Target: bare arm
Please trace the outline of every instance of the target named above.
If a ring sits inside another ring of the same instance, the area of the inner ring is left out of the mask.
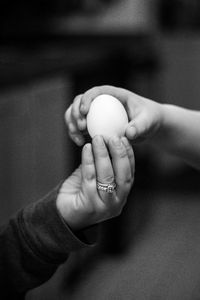
[[[200,112],[187,109],[173,105],[163,104],[161,107],[161,113],[162,115],[160,124],[159,129],[152,140],[157,146],[170,153],[178,156],[196,168],[200,168]]]
[[[200,168],[200,111],[194,111],[173,105],[169,104],[161,104],[155,101],[143,97],[125,89],[106,85],[92,88],[76,98],[74,103],[68,110],[66,114],[66,118],[68,125],[70,135],[76,144],[83,144],[84,141],[82,133],[86,128],[86,121],[85,117],[89,110],[90,105],[94,98],[101,94],[109,94],[119,99],[126,109],[129,119],[129,123],[126,129],[126,136],[133,145],[144,140],[163,150],[179,157],[196,168]]]

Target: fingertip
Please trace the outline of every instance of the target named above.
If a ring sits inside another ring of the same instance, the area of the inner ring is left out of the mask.
[[[74,139],[75,143],[79,146],[83,146],[85,142],[84,138],[81,136],[75,136]]]
[[[84,144],[82,150],[83,154],[88,155],[86,154],[90,154],[91,150],[91,144],[90,143],[86,143],[85,146]]]
[[[83,164],[92,164],[94,160],[93,161],[93,156],[91,143],[87,143],[83,146],[82,151],[82,160]]]
[[[137,132],[135,127],[134,126],[130,126],[126,128],[126,133],[125,131],[126,137],[130,140],[132,140],[136,138]]]
[[[80,111],[82,115],[86,115],[88,111],[88,107],[84,104],[81,104],[80,109]]]
[[[87,152],[91,151],[91,143],[86,143],[83,147],[83,151]]]
[[[80,131],[84,131],[85,130],[87,126],[86,119],[84,118],[80,118],[82,119],[78,119],[77,122],[78,128]]]
[[[82,115],[87,115],[88,111],[89,111],[90,105],[93,100],[97,95],[98,94],[97,92],[97,88],[95,87],[93,88],[92,88],[88,90],[83,94],[80,105],[80,111]]]

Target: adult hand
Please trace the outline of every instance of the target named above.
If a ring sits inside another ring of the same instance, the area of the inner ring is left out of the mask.
[[[127,139],[124,137],[120,139],[116,137],[112,138],[106,146],[101,136],[97,136],[92,139],[92,144],[85,144],[82,150],[82,162],[78,169],[64,182],[59,192],[57,199],[57,208],[68,224],[73,230],[79,230],[91,225],[119,215],[126,201],[134,180],[134,175],[135,163],[133,150]],[[104,183],[110,183],[114,181],[116,184],[116,189],[111,193],[97,189],[97,181]]]

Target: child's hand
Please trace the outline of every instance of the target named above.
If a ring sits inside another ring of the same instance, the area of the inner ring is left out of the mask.
[[[113,96],[117,98],[124,106],[126,110],[128,115],[129,121],[125,134],[128,139],[135,142],[145,139],[153,135],[159,129],[162,118],[162,113],[161,104],[155,102],[146,98],[140,96],[129,91],[128,90],[111,86],[98,86],[100,87],[95,87],[89,90],[83,94],[76,97],[74,101],[67,111],[65,116],[67,125],[69,130],[69,133],[71,137],[77,145],[83,145],[85,141],[83,132],[86,131],[86,116],[89,110],[90,105],[94,98],[101,94],[108,94]]]
[[[85,143],[85,139],[84,134],[86,131],[87,127],[86,120],[86,116],[80,113],[80,104],[82,97],[82,95],[77,95],[79,96],[76,96],[73,102],[69,107],[65,113],[65,118],[66,124],[68,128],[69,135],[74,142],[79,146],[81,146]]]
[[[109,141],[107,146],[106,146],[102,137],[101,136],[97,136],[92,139],[92,144],[87,144],[83,147],[82,154],[82,161],[81,165],[63,184],[58,195],[57,202],[57,207],[60,212],[70,227],[74,230],[82,229],[88,226],[116,216],[120,214],[125,203],[133,183],[134,177],[135,164],[133,150],[127,139],[124,136],[122,139],[114,138]],[[104,184],[115,182],[116,188],[111,192],[97,189],[97,182],[100,182]]]

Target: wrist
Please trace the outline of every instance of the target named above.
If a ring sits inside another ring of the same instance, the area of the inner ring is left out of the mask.
[[[91,216],[81,209],[80,209],[76,206],[75,208],[74,203],[74,201],[67,201],[66,196],[63,197],[62,193],[59,193],[57,198],[56,201],[56,206],[58,211],[61,216],[71,229],[73,231],[77,231],[82,230],[95,223],[96,222],[91,222]]]
[[[170,133],[170,129],[174,130],[174,123],[176,123],[177,119],[177,109],[180,109],[176,106],[171,104],[161,104],[161,124],[160,128],[162,132],[166,132]]]
[[[165,130],[164,129],[166,124],[167,110],[168,104],[159,104],[160,112],[160,118],[159,131]]]
[[[156,103],[157,116],[157,120],[155,128],[154,134],[152,137],[151,142],[159,146],[163,141],[164,138],[165,140],[166,130],[167,119],[168,111],[167,113],[168,108],[168,104]]]

